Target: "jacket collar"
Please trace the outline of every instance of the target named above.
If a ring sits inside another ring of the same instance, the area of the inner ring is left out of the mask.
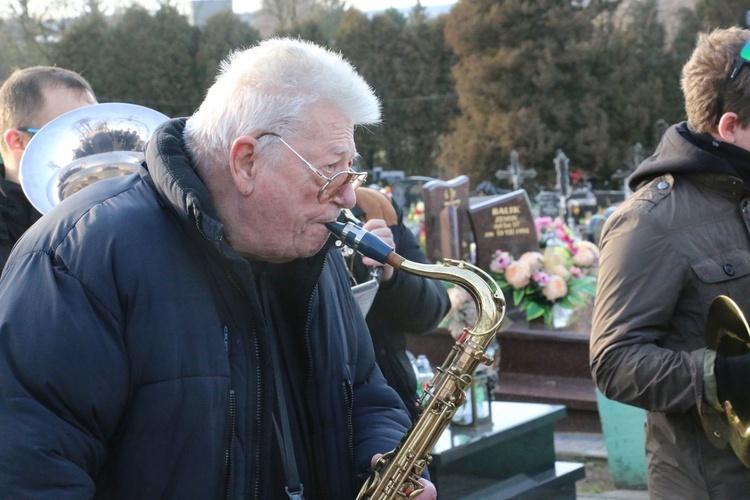
[[[218,217],[218,213],[209,190],[196,173],[192,159],[183,140],[183,135],[187,118],[178,118],[167,121],[157,129],[146,147],[146,161],[141,175],[157,192],[162,202],[176,215],[183,225],[192,230],[196,230],[226,258],[236,260],[241,258],[224,240],[224,227]]]

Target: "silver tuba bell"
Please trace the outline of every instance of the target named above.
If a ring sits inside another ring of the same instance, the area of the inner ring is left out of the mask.
[[[124,103],[101,103],[74,109],[52,120],[38,131],[30,141],[21,159],[19,176],[21,185],[27,198],[40,213],[45,213],[64,199],[83,188],[97,181],[112,177],[127,175],[137,170],[144,157],[144,146],[156,128],[169,119],[166,115],[146,107]]]

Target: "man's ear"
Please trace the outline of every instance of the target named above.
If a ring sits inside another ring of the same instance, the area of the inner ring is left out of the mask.
[[[9,150],[16,158],[20,160],[27,144],[24,136],[18,130],[14,129],[9,129],[4,132],[3,138]]]
[[[254,181],[257,172],[255,163],[258,140],[250,136],[241,136],[234,140],[231,148],[229,161],[230,165],[230,171],[234,183],[238,191],[244,195],[248,195],[253,191]]]
[[[736,134],[741,128],[738,119],[738,115],[733,112],[728,112],[723,114],[717,127],[717,132],[720,138],[725,142],[732,144],[736,143]]]

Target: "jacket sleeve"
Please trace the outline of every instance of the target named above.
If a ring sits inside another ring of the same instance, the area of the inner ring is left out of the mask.
[[[410,424],[408,415],[399,396],[386,382],[376,363],[369,338],[363,337],[359,343],[362,351],[357,358],[361,360],[361,372],[365,379],[355,380],[354,386],[352,419],[354,434],[355,461],[358,471],[365,472],[370,471],[370,459],[377,453],[385,453],[394,449],[406,432]]]
[[[450,301],[445,288],[441,281],[422,277],[396,270],[390,281],[381,284],[375,299],[367,317],[368,324],[373,332],[383,331],[402,332],[419,334],[433,331],[450,309]],[[403,223],[403,213],[394,203],[398,217],[398,224],[389,226],[393,234],[397,253],[408,260],[421,263],[430,263],[429,259],[422,252],[416,239],[409,229]]]
[[[590,357],[592,374],[597,386],[608,398],[655,412],[681,412],[701,404],[703,389],[703,361],[705,350],[683,351],[661,347],[670,334],[671,322],[689,276],[689,266],[676,257],[681,253],[674,249],[665,229],[658,225],[648,211],[631,207],[628,211],[614,214],[607,222],[602,239],[597,291],[592,322]]]
[[[0,464],[0,498],[92,498],[95,492],[94,478],[106,459],[106,442],[113,434],[126,401],[128,365],[120,334],[113,314],[74,276],[48,252],[38,252],[12,256],[0,282]]]

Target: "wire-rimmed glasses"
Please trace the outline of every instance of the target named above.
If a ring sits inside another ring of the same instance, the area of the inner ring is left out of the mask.
[[[267,132],[256,137],[256,139],[269,135],[277,138],[294,154],[314,173],[325,182],[318,192],[317,198],[320,203],[326,203],[338,195],[347,184],[351,184],[354,190],[364,183],[367,177],[367,172],[357,172],[351,169],[336,173],[331,178],[325,175],[302,156],[279,135],[271,132]]]

